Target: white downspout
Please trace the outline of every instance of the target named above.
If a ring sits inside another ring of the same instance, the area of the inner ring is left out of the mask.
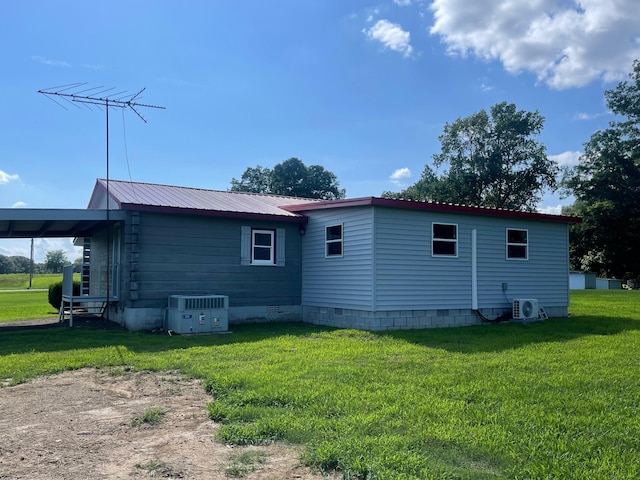
[[[477,230],[473,229],[471,233],[471,279],[472,310],[478,310],[478,295],[477,272]]]

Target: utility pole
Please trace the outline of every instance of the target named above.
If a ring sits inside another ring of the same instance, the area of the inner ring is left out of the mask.
[[[80,82],[37,91],[64,109],[68,110],[63,102],[80,109],[80,104],[92,111],[91,105],[105,109],[106,117],[106,191],[107,205],[106,209],[107,231],[107,268],[106,293],[107,305],[109,305],[110,295],[111,268],[110,261],[111,256],[110,247],[111,240],[109,194],[109,161],[110,157],[109,146],[109,108],[130,109],[143,121],[148,123],[138,109],[145,108],[165,109],[165,107],[140,102],[140,95],[146,90],[143,88],[135,94],[130,94],[125,91],[119,91],[112,94],[116,87],[106,88],[102,86],[86,88],[87,82]]]

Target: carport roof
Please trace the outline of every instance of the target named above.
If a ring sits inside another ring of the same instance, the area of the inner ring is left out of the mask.
[[[0,238],[28,238],[87,237],[113,223],[124,220],[126,212],[115,210],[59,209],[31,209],[13,208],[11,209],[0,209]]]

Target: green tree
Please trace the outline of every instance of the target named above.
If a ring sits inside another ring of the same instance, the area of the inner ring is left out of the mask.
[[[640,62],[636,60],[629,81],[622,82],[613,89],[605,91],[605,97],[610,110],[626,119],[610,122],[608,129],[595,132],[584,146],[584,152],[578,165],[566,173],[564,183],[568,190],[575,195],[574,211],[583,217],[582,225],[572,227],[572,249],[577,257],[572,261],[583,269],[593,271],[602,275],[626,279],[640,279],[640,255],[637,250],[640,243]]]
[[[302,161],[296,158],[291,158],[274,166],[271,179],[272,183],[272,193],[280,195],[311,198],[308,189],[309,179],[308,170]]]
[[[15,273],[16,265],[13,257],[2,255],[0,255],[0,274]]]
[[[14,256],[12,258],[14,262],[16,268],[15,273],[28,273],[30,270],[31,260],[24,256]]]
[[[439,136],[441,151],[433,156],[433,164],[436,168],[445,167],[445,172],[440,176],[427,164],[419,181],[404,191],[399,193],[385,192],[386,197],[465,204],[489,207],[534,211],[545,189],[556,190],[559,169],[556,163],[546,156],[546,147],[535,138],[543,130],[544,118],[538,111],[532,112],[517,110],[516,105],[504,102],[492,106],[489,113],[483,110],[445,125],[443,133]]]
[[[340,188],[336,175],[319,165],[312,165],[308,167],[298,158],[291,158],[274,166],[273,170],[260,166],[247,168],[243,174],[240,180],[233,178],[231,182],[231,191],[235,191],[255,193],[263,193],[297,197],[327,199],[345,198],[345,190]]]
[[[235,191],[253,193],[271,193],[271,183],[272,171],[268,168],[259,165],[254,168],[250,167],[245,170],[242,175],[240,180],[233,178],[231,182],[231,191]]]
[[[65,265],[70,264],[63,250],[55,250],[47,252],[46,257],[44,262],[46,271],[53,273],[61,273],[62,269]]]

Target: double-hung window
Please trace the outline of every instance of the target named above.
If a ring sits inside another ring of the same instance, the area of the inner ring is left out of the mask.
[[[240,258],[240,264],[244,266],[270,266],[285,267],[285,247],[286,243],[285,238],[286,230],[282,228],[253,227],[245,224],[241,229]]]
[[[275,265],[275,232],[272,230],[264,230],[254,229],[251,233],[251,264],[256,265]]]
[[[326,226],[325,243],[325,253],[326,257],[343,257],[343,227],[340,223],[340,225]]]
[[[528,260],[528,231],[525,229],[506,229],[506,247],[507,259],[522,260]]]
[[[458,228],[457,224],[432,223],[432,255],[437,256],[458,257],[458,250],[457,246],[458,242]]]

